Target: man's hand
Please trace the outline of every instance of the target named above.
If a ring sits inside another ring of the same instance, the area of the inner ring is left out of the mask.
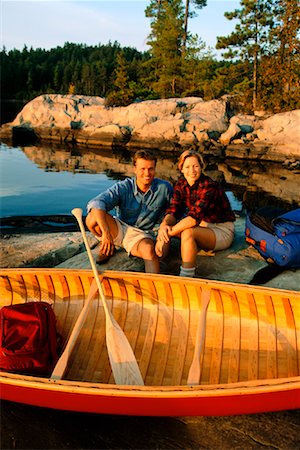
[[[113,244],[113,239],[109,231],[107,232],[103,232],[102,235],[100,246],[100,253],[105,255],[109,256],[113,255],[115,247],[114,242]]]

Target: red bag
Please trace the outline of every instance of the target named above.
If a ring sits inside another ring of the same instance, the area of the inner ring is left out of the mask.
[[[55,315],[51,305],[45,302],[29,302],[27,303],[5,306],[0,311],[0,369],[7,371],[12,371],[18,373],[34,375],[50,375],[57,359],[57,346],[58,346]]]

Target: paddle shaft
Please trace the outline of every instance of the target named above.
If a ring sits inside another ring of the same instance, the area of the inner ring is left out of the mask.
[[[78,222],[88,255],[103,305],[106,319],[106,340],[108,353],[115,381],[118,384],[142,385],[144,384],[138,365],[131,347],[123,331],[117,323],[107,305],[101,282],[98,273],[89,245],[82,220],[82,211],[80,208],[76,208],[72,210],[72,212]]]
[[[195,385],[199,384],[200,379],[201,367],[201,362],[200,360],[204,344],[206,331],[206,314],[210,299],[211,295],[211,289],[203,288],[201,296],[201,311],[198,324],[196,336],[195,347],[193,359],[189,372],[188,376],[187,385]]]
[[[70,356],[83,325],[88,312],[89,306],[92,299],[98,290],[97,284],[94,279],[91,285],[89,293],[84,306],[80,313],[78,318],[73,329],[67,344],[62,354],[58,360],[51,375],[51,379],[60,380],[63,376]]]
[[[82,219],[82,210],[79,208],[73,208],[72,213],[75,217],[77,219],[86,248],[90,262],[99,291],[105,312],[106,318],[108,318],[111,322],[111,313],[107,305],[105,297],[100,279],[98,273],[89,245],[84,227]]]

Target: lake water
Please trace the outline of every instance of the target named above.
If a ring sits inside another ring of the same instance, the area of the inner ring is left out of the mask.
[[[88,200],[114,183],[116,181],[111,179],[104,173],[89,173],[71,172],[67,170],[61,170],[57,171],[54,169],[41,167],[33,161],[29,159],[23,151],[19,148],[14,148],[1,145],[0,150],[0,164],[1,170],[0,193],[0,213],[2,217],[30,215],[69,214],[72,208],[77,207],[85,208]]]
[[[113,184],[117,180],[132,175],[131,154],[123,150],[104,149],[100,150],[78,149],[60,146],[49,146],[11,147],[5,144],[0,145],[0,217],[37,215],[70,214],[71,208],[80,207],[85,211],[86,205],[89,200]],[[275,204],[288,208],[297,207],[300,202],[300,194],[296,188],[299,182],[299,173],[293,172],[283,168],[281,164],[246,162],[241,160],[217,161],[209,157],[208,175],[221,180],[226,190],[234,210],[241,213],[247,208],[268,204]],[[162,155],[157,164],[157,176],[174,182],[178,176],[176,165],[177,158],[172,155]]]

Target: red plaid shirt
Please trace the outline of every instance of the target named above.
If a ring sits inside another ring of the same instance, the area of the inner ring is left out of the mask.
[[[166,214],[172,214],[178,221],[187,216],[190,216],[194,218],[198,225],[203,220],[209,223],[221,223],[229,221],[235,221],[235,216],[231,208],[228,198],[219,183],[213,180],[209,177],[201,174],[200,178],[195,182],[193,186],[189,185],[184,177],[182,177],[175,183],[173,196],[169,207],[166,212]]]

